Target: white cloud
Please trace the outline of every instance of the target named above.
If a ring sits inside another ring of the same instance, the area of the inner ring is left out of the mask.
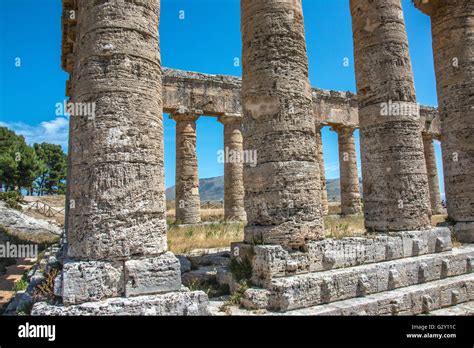
[[[66,151],[68,146],[68,136],[69,120],[64,117],[58,117],[50,121],[46,121],[42,122],[38,125],[34,126],[21,122],[16,122],[8,123],[0,121],[0,126],[6,127],[12,130],[17,134],[24,136],[27,143],[31,145],[34,143],[40,143],[44,142],[61,145]]]
[[[325,175],[327,179],[335,178],[339,178],[340,175],[339,170],[339,162],[337,161],[335,162],[333,162],[325,163]]]

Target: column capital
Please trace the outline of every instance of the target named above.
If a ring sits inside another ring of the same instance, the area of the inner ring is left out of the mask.
[[[315,123],[315,127],[316,131],[320,131],[323,127],[327,126],[327,124],[325,124],[322,122],[320,121],[322,120],[316,120]]]
[[[195,121],[203,114],[203,110],[193,109],[189,109],[185,107],[180,107],[175,110],[171,112],[169,118],[174,120],[178,122],[179,121]]]
[[[354,126],[338,125],[335,125],[331,126],[331,131],[337,132],[338,134],[345,133],[350,133],[352,134],[356,129],[356,127]]]
[[[422,132],[422,135],[423,139],[430,140],[434,140],[435,138],[434,134],[426,132]]]
[[[241,114],[225,114],[219,117],[218,118],[218,122],[219,122],[225,125],[226,124],[241,124],[243,120],[243,118]]]
[[[447,1],[445,0],[413,0],[415,7],[425,14],[429,16],[431,16],[435,11],[440,1]]]

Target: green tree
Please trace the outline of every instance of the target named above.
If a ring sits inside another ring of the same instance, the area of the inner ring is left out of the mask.
[[[47,195],[58,194],[63,194],[65,191],[65,186],[67,167],[67,157],[60,145],[56,145],[47,143],[43,143],[39,144],[34,144],[35,153],[42,163],[40,167],[40,171],[36,183],[36,188],[39,195],[49,194]]]
[[[4,184],[7,191],[12,190],[20,190],[24,187],[31,192],[34,181],[38,175],[40,166],[40,162],[33,148],[27,145],[23,136],[16,135],[14,132],[5,127],[0,127],[0,182]]]

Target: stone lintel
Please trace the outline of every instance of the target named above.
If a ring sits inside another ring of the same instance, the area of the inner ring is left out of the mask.
[[[242,243],[232,243],[231,248],[231,257],[240,259],[249,258],[252,263],[252,283],[261,286],[270,283],[272,279],[292,275],[308,273],[374,263],[452,250],[451,231],[446,227],[437,227],[426,231],[415,231],[395,232],[387,234],[377,234],[367,237],[350,237],[337,240],[333,239],[327,239],[319,241],[313,241],[306,244],[305,251],[288,250],[278,245],[253,245]]]

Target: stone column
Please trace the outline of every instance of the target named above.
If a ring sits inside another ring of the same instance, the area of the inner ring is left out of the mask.
[[[419,117],[419,110],[416,100],[411,62],[403,13],[400,0],[351,0],[350,4],[353,23],[354,50],[359,114],[365,223],[368,230],[381,232],[425,229],[430,227],[430,217],[431,213],[427,175]]]
[[[244,206],[243,164],[244,156],[243,157],[242,117],[222,116],[218,119],[224,126],[224,199],[225,221],[246,221],[246,215]]]
[[[443,210],[441,203],[439,184],[438,174],[436,162],[435,151],[433,141],[433,136],[429,134],[423,134],[424,151],[428,177],[428,181],[430,193],[431,210],[433,215],[442,214]]]
[[[474,168],[474,113],[473,109],[474,101],[473,97],[474,83],[474,35],[474,4],[472,0],[441,0],[437,1],[429,0],[416,0],[415,5],[431,17],[434,58],[441,125],[441,143],[443,158],[445,189],[448,214],[452,220],[456,222],[455,229],[459,242],[474,242],[474,182],[473,178]]]
[[[256,151],[258,158],[257,166],[244,165],[245,206],[247,214],[248,224],[245,230],[245,242],[250,243],[276,244],[298,249],[308,241],[323,238],[323,226],[320,196],[320,176],[316,153],[315,128],[312,107],[312,95],[308,77],[308,66],[301,0],[288,1],[274,0],[241,0],[241,25],[243,44],[243,83],[242,87],[244,151]]]
[[[340,178],[341,198],[341,215],[349,215],[360,214],[362,211],[360,196],[359,182],[354,134],[355,129],[351,127],[334,127],[332,129],[338,133],[339,155]]]
[[[161,89],[161,68],[158,33],[159,13],[159,0],[144,0],[137,2],[78,0],[78,31],[72,100],[93,112],[86,115],[74,115],[70,143],[69,204],[67,261],[63,268],[62,294],[64,306],[100,300],[110,297],[130,296],[179,290],[181,286],[179,262],[171,253],[167,253],[166,218],[163,161],[164,156]]]
[[[317,160],[319,164],[321,183],[321,200],[322,214],[327,216],[328,212],[328,200],[326,184],[325,171],[323,151],[323,146],[322,139],[321,130],[323,126],[319,124],[316,124],[316,131],[315,135],[317,150]]]
[[[176,196],[175,201],[176,221],[181,224],[195,224],[201,222],[200,204],[199,185],[198,166],[196,150],[196,120],[200,117],[195,114],[180,114],[176,113],[169,116],[176,121],[176,182],[175,186]]]

